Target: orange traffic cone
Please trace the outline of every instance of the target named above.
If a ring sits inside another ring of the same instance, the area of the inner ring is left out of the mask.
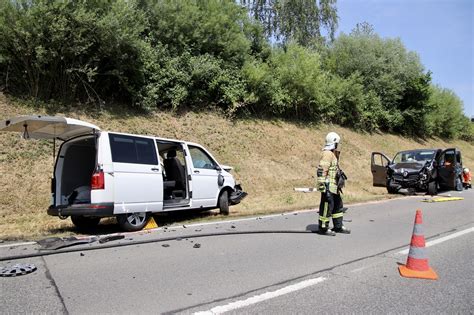
[[[428,260],[427,256],[425,252],[425,240],[422,229],[422,211],[418,209],[416,212],[415,222],[412,236],[407,260],[406,265],[399,266],[399,271],[401,276],[411,278],[416,278],[436,280],[439,278],[436,273],[433,269],[429,267]]]

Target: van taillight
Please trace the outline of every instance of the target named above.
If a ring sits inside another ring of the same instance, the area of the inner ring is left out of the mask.
[[[103,189],[105,188],[104,173],[103,171],[98,171],[92,175],[91,182],[91,188],[92,190],[97,189]]]

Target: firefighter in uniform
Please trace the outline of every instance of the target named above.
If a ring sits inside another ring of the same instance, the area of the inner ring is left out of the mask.
[[[317,179],[318,189],[321,193],[321,200],[319,208],[319,228],[318,232],[321,234],[334,236],[337,233],[349,234],[350,230],[344,227],[343,222],[343,213],[346,208],[343,208],[340,192],[344,184],[345,176],[338,166],[338,155],[339,151],[336,150],[340,141],[339,135],[335,132],[331,132],[326,135],[326,140],[318,167],[317,172]],[[329,229],[330,218],[332,218],[333,224],[333,230]]]

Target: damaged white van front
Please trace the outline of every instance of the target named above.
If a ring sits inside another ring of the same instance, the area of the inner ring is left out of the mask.
[[[21,116],[3,121],[0,127],[0,131],[21,132],[26,139],[50,139],[62,141],[56,158],[51,186],[52,200],[47,214],[64,218],[71,217],[72,222],[79,228],[89,228],[97,225],[102,217],[116,216],[119,224],[124,230],[133,231],[142,229],[146,224],[150,215],[155,212],[197,209],[204,210],[218,208],[222,214],[228,214],[230,205],[237,204],[247,195],[235,181],[227,166],[220,165],[208,151],[198,144],[177,140],[138,135],[101,131],[99,127],[83,121],[63,117],[47,116]]]

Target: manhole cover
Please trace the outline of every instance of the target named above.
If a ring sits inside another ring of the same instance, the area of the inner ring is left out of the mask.
[[[5,277],[13,277],[15,276],[28,274],[33,272],[37,269],[35,265],[31,264],[15,264],[15,265],[8,267],[4,267],[0,268],[0,276]]]

